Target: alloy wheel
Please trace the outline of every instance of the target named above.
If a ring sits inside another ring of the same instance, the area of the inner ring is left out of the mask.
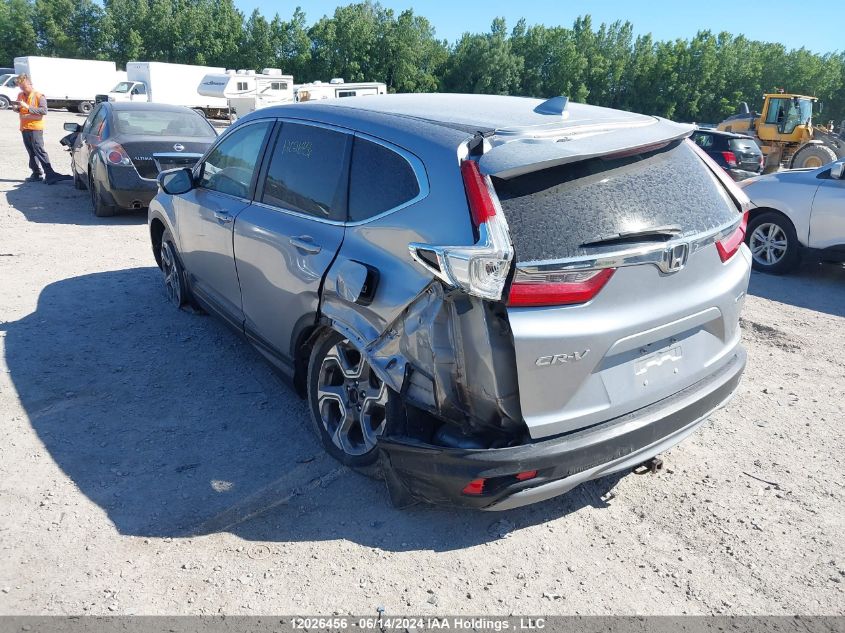
[[[749,245],[753,258],[759,263],[767,266],[771,266],[781,261],[787,252],[788,240],[784,231],[778,224],[772,223],[764,223],[757,226],[752,233],[749,240]]]
[[[348,340],[344,339],[331,348],[322,361],[317,381],[317,406],[322,424],[335,445],[346,454],[354,456],[364,455],[374,449],[378,438],[385,428],[388,391],[386,386],[375,374],[363,356]]]
[[[169,242],[164,241],[161,246],[160,252],[161,258],[161,267],[164,278],[165,288],[169,301],[178,307],[182,305],[182,293],[179,276],[179,271],[173,250]]]

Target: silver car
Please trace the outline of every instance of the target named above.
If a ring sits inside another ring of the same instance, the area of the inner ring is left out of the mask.
[[[662,119],[572,103],[561,97],[545,101],[514,97],[431,94],[332,100],[261,109],[233,124],[193,169],[174,170],[160,176],[161,190],[148,210],[152,245],[170,298],[178,307],[191,302],[223,318],[259,350],[309,402],[313,425],[327,451],[342,463],[385,479],[393,503],[402,506],[419,500],[501,511],[556,496],[587,480],[640,465],[684,439],[734,393],[746,363],[737,323],[750,276],[750,254],[743,242],[748,199],[722,171],[687,138],[693,129]]]
[[[748,232],[746,239],[752,254],[754,270],[776,274],[783,274],[795,268],[803,255],[811,255],[827,261],[840,262],[845,261],[845,161],[838,161],[818,168],[789,170],[743,181],[740,185],[751,199],[754,206],[750,211]]]

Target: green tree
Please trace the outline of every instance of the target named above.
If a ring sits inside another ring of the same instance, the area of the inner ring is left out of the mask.
[[[524,59],[512,51],[511,43],[506,31],[506,24],[503,18],[497,18],[492,24],[490,34],[473,34],[465,33],[452,50],[446,65],[443,80],[443,88],[450,92],[470,92],[492,94],[512,94],[518,91],[521,83]]]
[[[14,57],[33,54],[37,51],[37,38],[34,26],[34,9],[32,3],[28,0],[0,0],[0,31],[4,36],[0,42],[0,63],[11,66]]]
[[[259,70],[275,59],[270,26],[266,20],[256,8],[247,21],[243,31],[239,67],[246,69]]]
[[[286,74],[292,74],[295,78],[307,76],[311,64],[312,44],[307,31],[305,14],[299,6],[289,21],[282,20],[277,13],[270,25],[271,39],[274,61]]]

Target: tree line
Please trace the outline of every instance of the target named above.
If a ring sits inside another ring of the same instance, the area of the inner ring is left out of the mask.
[[[684,121],[716,122],[733,113],[741,100],[758,109],[762,93],[780,89],[818,96],[826,104],[822,120],[845,118],[845,51],[817,54],[804,48],[788,50],[781,44],[746,39],[743,35],[699,31],[692,39],[656,40],[649,34],[635,36],[631,22],[594,25],[589,15],[577,18],[571,26],[528,25],[523,19],[509,29],[503,18],[495,19],[487,33],[466,33],[454,43],[438,39],[431,21],[409,9],[398,13],[369,0],[340,7],[310,25],[301,7],[285,19],[277,13],[269,20],[257,9],[247,16],[236,8],[233,0],[103,0],[0,0],[0,64],[25,54],[113,60],[122,68],[128,60],[161,61],[249,69],[278,66],[301,82],[342,76],[348,81],[383,81],[391,92],[472,92],[548,97],[563,94],[576,101],[658,115]]]

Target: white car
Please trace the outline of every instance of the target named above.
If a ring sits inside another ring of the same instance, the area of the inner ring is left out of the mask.
[[[845,161],[841,160],[818,168],[790,170],[749,179],[738,184],[750,198],[755,206],[750,211],[746,240],[752,254],[752,265],[755,270],[776,274],[786,273],[797,265],[803,252],[810,252],[825,261],[845,262]]]

